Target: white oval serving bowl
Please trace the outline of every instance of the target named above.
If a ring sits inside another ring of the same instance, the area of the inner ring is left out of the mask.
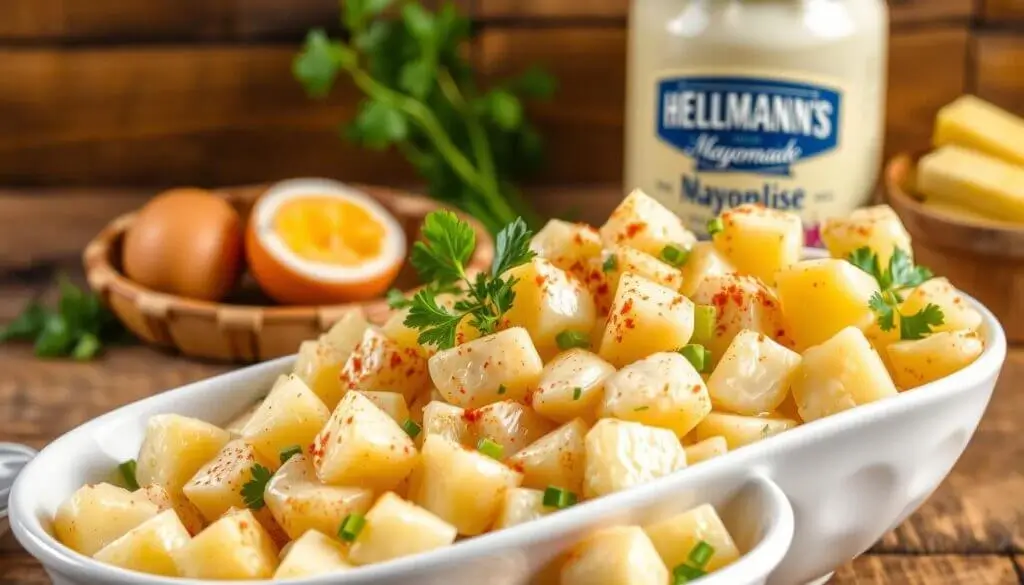
[[[969,442],[987,406],[1006,355],[1006,338],[1000,325],[987,309],[970,299],[983,316],[984,352],[975,363],[948,377],[894,397],[852,409],[734,451],[637,488],[590,501],[530,523],[461,542],[449,548],[362,569],[352,573],[295,581],[309,584],[400,585],[524,585],[577,539],[597,527],[647,522],[707,501],[722,509],[724,519],[747,554],[736,563],[700,580],[700,585],[799,585],[819,580],[864,551],[918,508],[944,479]],[[48,527],[58,505],[81,485],[104,479],[117,463],[136,456],[148,418],[159,413],[178,413],[222,424],[252,404],[280,373],[290,370],[293,356],[245,368],[130,404],[72,430],[48,446],[22,471],[13,488],[10,509],[11,526],[20,543],[43,564],[56,585],[83,585],[100,582],[122,585],[166,585],[201,582],[160,578],[113,568],[71,551],[53,538]]]

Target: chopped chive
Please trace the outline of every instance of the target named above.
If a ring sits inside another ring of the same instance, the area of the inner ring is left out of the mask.
[[[134,491],[140,489],[136,474],[137,464],[136,459],[131,459],[119,464],[118,468],[123,479],[124,479],[127,489]]]
[[[697,568],[704,569],[709,561],[713,556],[715,551],[714,547],[704,540],[700,540],[693,548],[688,555],[688,560],[690,564]]]
[[[500,384],[497,393],[499,395],[503,395],[505,394],[507,390],[506,386],[502,384],[501,386]]]
[[[703,346],[699,344],[688,344],[677,351],[689,361],[698,372],[705,372],[711,367],[711,352]]]
[[[724,229],[724,223],[721,218],[714,218],[707,223],[707,230],[709,235],[713,236],[723,231]]]
[[[608,273],[616,270],[618,265],[617,258],[613,253],[603,262],[602,267],[603,272]]]
[[[565,489],[553,486],[548,486],[544,491],[542,503],[545,507],[559,509],[563,509],[576,504],[578,499],[575,493]]]
[[[583,389],[581,389],[583,388],[578,386],[573,389],[573,400],[578,400],[581,398]]]
[[[666,263],[677,268],[681,267],[685,265],[690,255],[690,251],[684,248],[681,248],[671,244],[664,246],[660,253],[660,259]]]
[[[401,425],[403,429],[410,437],[414,439],[421,433],[422,427],[412,419],[408,419]]]
[[[642,406],[634,408],[635,413],[636,412],[649,410],[647,409],[651,408],[647,405],[643,405],[645,406]]]
[[[477,445],[477,450],[485,455],[497,460],[501,460],[503,457],[503,446],[488,438],[481,438]]]
[[[346,516],[342,522],[338,530],[338,536],[343,540],[347,542],[354,542],[365,525],[366,521],[362,514],[354,513]]]
[[[302,454],[302,447],[299,445],[294,445],[281,450],[279,457],[282,464],[286,463],[292,456]]]
[[[717,323],[717,308],[711,305],[697,305],[694,309],[694,331],[692,336],[693,340],[700,342],[708,341],[713,337],[715,327]]]
[[[556,335],[556,343],[560,349],[565,350],[572,348],[587,348],[591,345],[587,334],[577,331],[567,329],[561,332]]]
[[[673,585],[684,585],[702,577],[706,575],[706,572],[702,569],[685,564],[681,564],[673,569]]]

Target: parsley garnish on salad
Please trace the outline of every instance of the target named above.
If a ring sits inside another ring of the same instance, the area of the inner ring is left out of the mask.
[[[895,248],[887,266],[883,269],[877,254],[866,246],[857,249],[848,256],[847,261],[874,277],[881,289],[870,298],[869,305],[877,316],[877,323],[882,331],[892,331],[898,324],[901,340],[916,340],[921,339],[932,332],[932,328],[944,324],[944,313],[938,305],[929,303],[917,313],[906,315],[900,312],[899,305],[903,300],[901,290],[918,286],[933,277],[933,273],[926,267],[915,265],[907,252],[899,248]]]
[[[466,317],[470,318],[470,324],[484,334],[494,333],[504,315],[511,307],[515,297],[514,286],[518,280],[501,276],[507,271],[531,260],[536,254],[528,248],[532,233],[522,219],[516,220],[499,231],[496,238],[496,253],[489,273],[481,272],[472,277],[467,272],[467,265],[476,246],[476,236],[471,226],[449,211],[435,211],[427,215],[422,232],[424,241],[415,242],[410,260],[422,280],[429,284],[413,296],[409,313],[404,321],[406,326],[419,330],[418,342],[423,345],[434,345],[442,349],[454,347],[458,325]],[[454,304],[451,310],[438,303],[438,290],[450,289],[456,286],[464,288],[465,296]]]

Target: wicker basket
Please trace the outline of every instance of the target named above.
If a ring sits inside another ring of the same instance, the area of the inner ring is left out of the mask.
[[[223,303],[200,301],[152,291],[126,278],[121,271],[121,248],[123,235],[134,219],[134,212],[113,220],[84,250],[84,264],[89,285],[107,304],[125,326],[141,339],[158,347],[175,350],[192,357],[243,363],[265,360],[294,353],[302,341],[314,338],[325,331],[347,311],[357,307],[363,309],[371,322],[381,323],[390,311],[382,298],[360,303],[324,306],[274,306],[250,280],[244,279],[240,291]],[[441,206],[425,197],[385,188],[355,185],[375,198],[393,213],[405,230],[410,243],[418,238],[423,216]],[[266,186],[252,186],[218,191],[246,218],[258,197],[265,191]],[[484,228],[474,220],[467,218],[477,233],[478,244],[470,265],[472,270],[487,269],[494,255],[493,241]],[[411,267],[405,265],[396,279],[395,286],[410,291],[419,284]]]

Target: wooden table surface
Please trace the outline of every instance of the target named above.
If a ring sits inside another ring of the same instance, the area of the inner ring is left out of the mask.
[[[1024,581],[1024,348],[1013,348],[987,413],[969,447],[948,478],[920,510],[896,530],[886,535],[866,554],[841,568],[832,582],[838,584],[1010,585]],[[0,441],[18,441],[38,448],[82,422],[131,401],[230,369],[228,365],[203,363],[141,347],[118,348],[92,364],[36,360],[26,347],[4,346],[0,348]],[[123,191],[50,191],[22,192],[0,191],[0,324],[14,317],[30,298],[54,298],[53,277],[63,271],[81,280],[80,253],[85,244],[110,218],[139,206],[150,193]],[[615,203],[616,189],[546,189],[537,199],[546,210],[571,211],[580,219],[597,220]],[[0,584],[21,585],[50,583],[40,566],[9,536],[0,539]]]

